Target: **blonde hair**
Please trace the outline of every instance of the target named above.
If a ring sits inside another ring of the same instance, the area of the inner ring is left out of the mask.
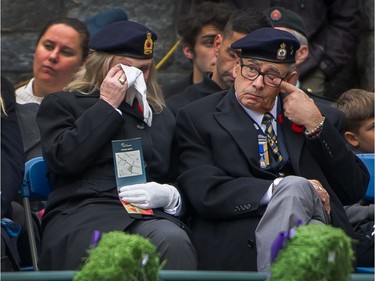
[[[92,51],[85,62],[85,63],[75,75],[72,80],[64,89],[67,91],[78,91],[84,94],[92,94],[94,91],[99,90],[101,85],[109,70],[111,62],[114,57],[114,55],[102,52]],[[157,81],[156,69],[153,61],[152,62],[148,81],[146,81],[147,91],[147,100],[156,113],[162,112],[165,105],[161,89]]]
[[[0,97],[0,102],[1,112],[1,116],[7,116],[7,114],[4,101],[3,100],[1,94]]]

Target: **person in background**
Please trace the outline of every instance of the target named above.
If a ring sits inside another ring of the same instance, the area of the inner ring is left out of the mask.
[[[271,7],[262,12],[267,16],[271,23],[274,28],[287,31],[294,35],[300,43],[300,48],[296,52],[295,64],[297,73],[300,71],[301,64],[305,61],[309,54],[308,41],[306,33],[306,30],[303,18],[299,15],[291,10],[281,7]],[[298,80],[296,86],[300,87]]]
[[[180,110],[176,119],[177,142],[179,147],[179,166],[181,171],[177,181],[180,189],[190,203],[192,209],[191,228],[198,256],[199,269],[208,270],[268,271],[271,261],[270,254],[271,246],[279,232],[286,231],[300,223],[310,223],[331,224],[342,229],[354,239],[361,239],[349,222],[342,205],[355,203],[365,194],[369,178],[368,171],[361,161],[347,148],[342,134],[344,117],[342,113],[328,105],[316,103],[301,90],[289,82],[295,81],[295,53],[300,47],[299,41],[289,32],[272,28],[260,28],[230,45],[239,52],[234,72],[234,84],[231,89],[214,94],[190,104]]]
[[[124,9],[118,8],[112,8],[114,9],[110,9],[98,12],[98,13],[90,17],[85,20],[85,23],[90,33],[91,38],[93,36],[104,27],[114,22],[128,20],[128,16],[126,11]]]
[[[39,130],[36,123],[36,115],[40,104],[44,97],[53,92],[61,91],[71,80],[75,72],[77,72],[85,60],[89,52],[88,43],[90,36],[85,24],[81,21],[75,18],[59,18],[48,23],[41,31],[38,38],[35,50],[33,64],[33,72],[34,76],[31,80],[16,86],[16,107],[26,158],[28,160],[42,155]]]
[[[187,88],[181,93],[167,99],[166,102],[168,107],[172,112],[176,116],[180,108],[194,101],[214,93],[230,88],[234,82],[233,72],[236,62],[235,50],[233,50],[230,46],[233,42],[245,36],[249,33],[259,28],[271,26],[267,18],[263,15],[250,9],[240,9],[233,12],[225,27],[223,34],[219,34],[215,37],[214,48],[216,59],[216,64],[213,69],[212,73],[206,73],[201,83],[192,85]]]
[[[2,157],[1,166],[1,218],[5,217],[12,218],[12,209],[11,202],[16,199],[22,183],[25,164],[25,155],[23,150],[21,134],[19,129],[15,106],[15,99],[14,86],[5,77],[1,76],[1,152],[1,159]]]
[[[192,74],[169,85],[165,85],[163,88],[163,93],[166,99],[167,98],[182,92],[190,85],[202,82],[204,74],[207,72],[212,72],[216,62],[214,46],[214,40],[217,34],[221,34],[231,14],[232,10],[228,5],[209,2],[204,2],[188,12],[182,13],[177,23],[178,33],[182,38],[183,47],[182,48],[185,57],[192,62]]]
[[[5,77],[1,76],[1,94],[0,98],[1,112],[1,221],[2,230],[1,255],[1,271],[8,271],[19,270],[21,264],[21,260],[18,251],[18,239],[21,234],[21,228],[24,227],[25,220],[22,207],[17,201],[17,197],[22,184],[25,165],[25,155],[23,149],[21,134],[19,129],[15,106],[15,99],[14,86]]]
[[[165,106],[162,93],[156,79],[156,70],[153,58],[156,35],[151,29],[132,21],[118,21],[105,27],[90,39],[89,47],[92,51],[83,66],[66,88],[66,92],[60,92],[46,96],[42,102],[36,119],[41,133],[43,153],[49,172],[52,188],[42,220],[43,238],[39,266],[43,270],[75,270],[80,267],[92,242],[91,237],[95,231],[106,232],[117,230],[140,235],[149,239],[155,244],[160,255],[161,261],[166,262],[164,269],[192,270],[197,268],[196,253],[186,232],[187,228],[177,217],[183,212],[183,203],[178,190],[172,185],[175,180],[169,172],[172,156],[171,152],[175,130],[175,122],[173,116]],[[112,147],[112,141],[137,138],[141,138],[147,183],[117,186]],[[137,208],[136,213],[124,208],[122,202],[127,202]],[[144,209],[152,209],[154,214],[144,214]],[[145,86],[142,90],[133,85]]]
[[[358,153],[374,153],[374,101],[375,93],[361,89],[350,89],[342,94],[337,100],[334,105],[345,114],[345,137],[353,152]]]
[[[374,128],[375,124],[374,119],[374,102],[375,96],[374,92],[367,91],[362,89],[355,89],[353,88],[343,93],[333,105],[345,114],[345,123],[344,136],[351,150],[355,153],[374,153],[374,137],[375,133]],[[374,229],[374,201],[370,202],[363,197],[357,204],[350,205],[345,207],[346,212],[351,223],[356,231],[361,233],[365,233],[368,238],[367,243],[362,243],[364,247],[373,248],[374,238],[372,234]],[[374,253],[369,251],[364,253],[363,260],[368,262],[365,266],[374,267]]]
[[[302,65],[309,55],[309,50],[308,41],[307,37],[306,30],[303,18],[299,15],[291,10],[281,7],[272,7],[267,9],[263,12],[270,20],[274,28],[284,30],[289,32],[295,36],[300,42],[300,47],[296,53],[296,60],[295,64],[297,73],[300,74]],[[326,103],[331,105],[333,103],[333,99],[319,95],[313,93],[310,88],[306,89],[302,88],[310,97],[317,101]],[[301,84],[298,78],[296,85],[297,87],[301,88]]]
[[[249,8],[261,12],[270,7],[278,6],[284,7],[297,13],[304,19],[306,26],[306,32],[309,43],[309,50],[310,54],[301,66],[300,75],[301,87],[317,95],[325,96],[334,99],[346,89],[350,89],[354,79],[347,79],[348,76],[352,76],[351,69],[351,62],[355,56],[360,34],[360,26],[361,20],[359,6],[359,2],[350,0],[335,0],[329,1],[321,0],[309,1],[303,0],[299,1],[281,0],[266,0],[262,1],[256,0],[219,0],[220,3],[226,3],[230,5],[234,8]],[[187,10],[206,1],[204,0],[186,0],[182,2],[181,11]]]

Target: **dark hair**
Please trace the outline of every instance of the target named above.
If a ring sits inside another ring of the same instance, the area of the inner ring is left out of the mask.
[[[186,15],[181,15],[179,19],[177,24],[178,30],[179,35],[183,38],[183,42],[188,45],[194,47],[198,33],[200,32],[203,26],[208,25],[212,25],[221,31],[223,31],[226,24],[232,13],[232,8],[224,3],[216,3],[207,1],[193,7],[195,8]]]
[[[63,18],[56,19],[49,22],[43,28],[39,34],[37,41],[37,45],[44,34],[45,34],[50,27],[55,25],[58,24],[63,24],[68,26],[72,28],[78,32],[80,36],[80,43],[82,50],[82,61],[84,61],[87,57],[89,53],[89,49],[88,45],[90,37],[90,34],[84,22],[83,22],[76,18],[63,17]]]
[[[267,27],[272,27],[272,25],[268,18],[263,14],[252,9],[246,8],[248,9],[239,9],[234,11],[231,16],[226,25],[223,33],[223,37],[229,37],[234,32],[242,33],[243,34],[247,34],[252,32],[260,28]]]

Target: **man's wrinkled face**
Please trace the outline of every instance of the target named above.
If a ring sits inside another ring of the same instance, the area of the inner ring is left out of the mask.
[[[260,113],[264,113],[271,110],[274,105],[276,97],[279,93],[279,87],[272,87],[264,83],[264,76],[260,75],[252,81],[244,77],[241,73],[241,63],[238,59],[234,72],[235,80],[234,84],[237,98],[240,103],[245,107]],[[285,77],[288,73],[289,65],[287,64],[275,63],[253,59],[247,58],[243,58],[242,63],[254,71],[259,71],[270,75],[270,77]],[[288,82],[288,77],[284,80]]]

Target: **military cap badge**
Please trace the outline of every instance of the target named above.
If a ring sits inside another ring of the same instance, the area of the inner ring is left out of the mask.
[[[151,34],[149,31],[146,35],[146,39],[144,45],[144,54],[147,55],[151,55],[153,50],[153,43],[154,45],[152,38],[151,39]]]
[[[286,57],[286,47],[285,43],[283,43],[279,46],[281,47],[277,50],[277,59],[280,60],[284,60]]]

